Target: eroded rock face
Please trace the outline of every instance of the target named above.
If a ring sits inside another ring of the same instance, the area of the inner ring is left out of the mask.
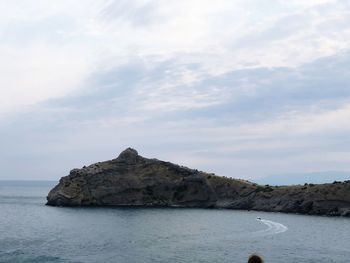
[[[50,191],[47,198],[47,205],[58,206],[166,206],[193,207],[208,207],[286,212],[307,214],[336,215],[350,216],[350,182],[331,184],[280,187],[260,186],[247,181],[221,177],[155,159],[148,159],[139,155],[136,150],[128,148],[115,159],[90,165],[81,169],[73,169],[69,175],[61,178],[59,184]]]

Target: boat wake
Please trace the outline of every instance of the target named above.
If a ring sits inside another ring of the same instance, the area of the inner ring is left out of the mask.
[[[288,227],[280,223],[271,221],[270,220],[258,219],[259,222],[261,222],[267,226],[267,228],[260,231],[255,232],[255,234],[260,235],[272,235],[282,233],[287,231],[288,229]]]

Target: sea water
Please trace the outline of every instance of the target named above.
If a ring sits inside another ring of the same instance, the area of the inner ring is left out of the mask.
[[[256,252],[269,262],[350,262],[350,219],[260,212],[208,209],[130,208],[69,208],[45,206],[45,198],[52,185],[40,183],[17,183],[5,184],[0,182],[0,262],[152,262],[211,262],[246,262],[249,255]]]

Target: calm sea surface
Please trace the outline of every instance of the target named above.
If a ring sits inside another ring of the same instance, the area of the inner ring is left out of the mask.
[[[151,209],[111,208],[58,208],[45,206],[45,198],[51,186],[44,183],[0,183],[0,262],[135,262],[211,262],[246,262],[250,253],[257,253],[263,256],[266,262],[350,262],[350,219],[240,211],[195,209]],[[263,220],[256,220],[259,216]]]

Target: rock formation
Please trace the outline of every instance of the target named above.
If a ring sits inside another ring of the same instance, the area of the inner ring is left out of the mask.
[[[68,176],[62,177],[59,182],[49,193],[47,199],[47,205],[56,206],[141,206],[164,207],[194,207],[239,209],[323,215],[342,216],[350,216],[350,181],[330,184],[315,185],[311,184],[278,187],[266,185],[262,186],[247,181],[217,176],[155,159],[148,159],[138,155],[136,150],[128,148],[115,159],[97,163],[81,169],[73,169]]]

